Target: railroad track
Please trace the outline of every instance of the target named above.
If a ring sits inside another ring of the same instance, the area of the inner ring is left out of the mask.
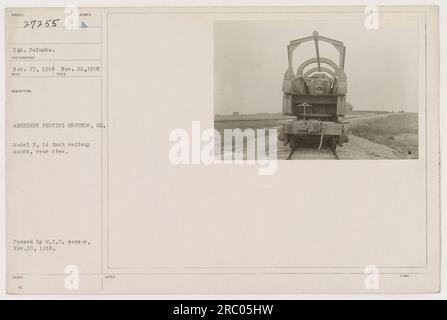
[[[334,156],[336,160],[340,160],[340,158],[338,154],[337,155],[337,150],[336,149],[332,151]]]
[[[288,156],[287,155],[287,160],[291,160],[294,153],[296,149],[297,148],[293,148],[290,152]]]
[[[340,158],[338,154],[337,155],[337,150],[324,149],[306,148],[301,148],[297,147],[296,149],[290,150],[286,158],[286,160],[312,159],[331,159],[340,160]]]

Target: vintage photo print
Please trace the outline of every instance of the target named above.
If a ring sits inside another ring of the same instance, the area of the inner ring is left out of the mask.
[[[13,294],[234,294],[437,293],[441,287],[440,206],[439,55],[438,8],[434,6],[337,6],[297,7],[86,7],[66,12],[64,8],[10,8],[5,11],[6,127],[6,262],[7,292]]]
[[[347,14],[340,20],[340,15],[322,14],[317,19],[263,20],[216,21],[214,25],[214,96],[215,128],[221,136],[216,146],[215,155],[220,159],[242,158],[246,160],[263,155],[257,140],[265,138],[266,154],[276,153],[278,159],[296,160],[305,159],[419,159],[419,100],[422,93],[419,89],[422,79],[420,61],[424,54],[423,38],[419,36],[418,18],[410,13],[383,13],[371,11],[370,14]],[[272,140],[276,142],[275,150],[268,150]]]

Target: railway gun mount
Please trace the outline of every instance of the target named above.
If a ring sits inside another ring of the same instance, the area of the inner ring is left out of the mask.
[[[330,149],[334,154],[337,147],[348,141],[347,133],[348,123],[343,121],[346,111],[347,78],[344,69],[346,48],[342,42],[321,36],[315,30],[311,36],[291,41],[287,47],[288,61],[288,67],[285,73],[282,86],[283,98],[282,112],[284,116],[292,116],[293,120],[283,125],[279,138],[291,147],[291,153],[288,159],[292,159],[296,148],[306,148],[313,146],[318,149]],[[302,44],[313,40],[315,47],[315,56],[304,61],[298,66],[295,72],[292,64],[294,51]],[[326,42],[334,46],[340,56],[337,63],[327,58],[320,56],[320,41]]]

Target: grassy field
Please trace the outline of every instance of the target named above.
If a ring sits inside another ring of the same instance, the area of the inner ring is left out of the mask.
[[[224,116],[216,115],[214,123],[215,129],[219,131],[222,137],[221,146],[220,150],[224,150],[224,142],[223,138],[225,129],[235,129],[237,128],[243,131],[246,129],[251,129],[255,130],[255,141],[257,138],[257,134],[256,129],[265,129],[265,140],[266,148],[269,149],[269,128],[277,128],[289,121],[295,118],[293,117],[285,117],[280,114],[258,114],[248,115],[242,114],[244,115],[232,115]],[[243,158],[247,160],[247,152],[246,148],[247,142],[244,138],[244,143]],[[233,145],[233,152],[235,152],[235,145]]]
[[[288,116],[284,116],[280,114],[259,114],[247,115],[216,115],[214,123],[215,125],[215,129],[223,133],[223,129],[230,129],[239,128],[243,130],[249,128],[253,129],[264,128],[270,128],[279,126],[291,120],[295,119],[295,117]]]
[[[351,114],[345,120],[350,123],[350,134],[355,135],[368,140],[391,148],[399,154],[399,158],[406,159],[414,159],[418,158],[418,113],[395,113],[383,112],[365,111]],[[278,127],[294,118],[292,117],[283,117],[280,115],[270,114],[268,115],[241,115],[219,116],[215,117],[215,128],[223,135],[223,129],[230,129],[239,128],[243,130],[249,128],[253,129]],[[266,130],[266,138],[268,134],[268,130]]]
[[[418,158],[418,113],[392,113],[381,117],[361,118],[350,121],[350,133],[377,143],[385,145],[395,150],[403,156],[403,158]]]

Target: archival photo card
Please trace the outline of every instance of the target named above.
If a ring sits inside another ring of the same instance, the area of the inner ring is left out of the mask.
[[[5,11],[6,129],[6,225],[7,291],[12,294],[195,294],[435,293],[440,291],[439,84],[438,8],[434,6],[184,7],[93,8],[72,6],[48,8],[9,8]]]

